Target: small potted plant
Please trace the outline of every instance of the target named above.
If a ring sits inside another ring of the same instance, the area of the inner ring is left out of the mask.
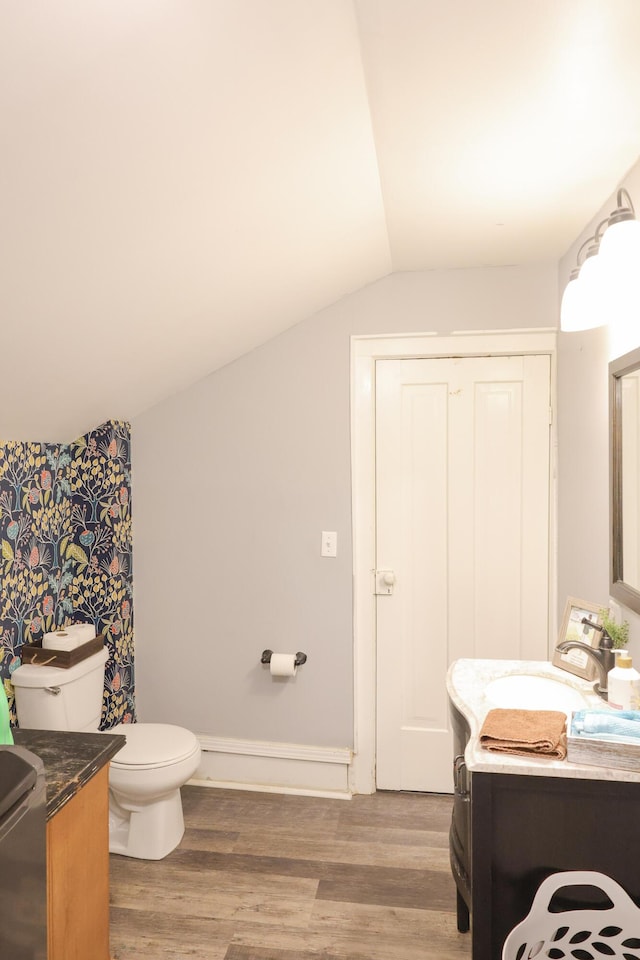
[[[604,608],[599,611],[603,629],[612,639],[614,649],[621,649],[627,647],[629,640],[629,622],[625,620],[620,624],[612,618],[608,609]]]

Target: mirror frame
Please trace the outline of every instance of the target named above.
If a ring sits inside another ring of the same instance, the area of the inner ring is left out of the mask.
[[[624,581],[623,556],[622,454],[622,394],[621,379],[624,375],[640,369],[640,347],[614,360],[609,363],[609,428],[610,474],[609,482],[610,494],[610,584],[609,589],[611,597],[620,602],[635,612],[640,614],[640,590]]]

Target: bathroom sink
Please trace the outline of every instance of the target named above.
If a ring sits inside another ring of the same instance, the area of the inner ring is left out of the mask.
[[[496,707],[503,708],[537,709],[558,710],[569,714],[573,711],[583,709],[589,706],[589,701],[580,691],[561,681],[546,677],[520,674],[502,676],[491,681],[485,689],[485,695]]]

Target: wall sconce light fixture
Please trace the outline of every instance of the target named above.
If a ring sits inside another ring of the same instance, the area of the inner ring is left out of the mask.
[[[620,296],[619,284],[624,278],[625,268],[633,263],[640,267],[640,222],[636,219],[633,204],[627,190],[619,189],[617,195],[617,208],[599,224],[594,235],[582,244],[578,251],[576,266],[571,274],[562,299],[560,329],[566,332],[590,329],[607,324],[612,311],[613,302]]]
[[[640,223],[636,218],[633,204],[629,195],[625,189],[619,189],[617,193],[617,206],[608,219],[608,224],[600,246],[600,255],[605,259],[617,262],[627,261],[632,257],[637,258],[640,253]],[[626,197],[626,204],[622,201]]]

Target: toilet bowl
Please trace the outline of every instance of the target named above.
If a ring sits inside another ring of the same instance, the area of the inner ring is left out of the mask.
[[[194,734],[184,728],[166,724],[120,724],[105,733],[126,735],[127,743],[111,761],[109,776],[109,852],[144,859],[162,859],[178,845],[184,833],[184,823],[180,789],[195,773],[200,761],[201,749]]]
[[[178,845],[185,831],[180,789],[194,774],[200,762],[201,750],[195,735],[184,728],[168,724],[119,724],[105,734],[123,734],[127,742],[109,763],[109,849],[111,853],[149,860],[162,859]],[[64,730],[80,732],[99,732],[107,647],[67,669],[23,663],[12,675],[19,726],[25,729]]]

